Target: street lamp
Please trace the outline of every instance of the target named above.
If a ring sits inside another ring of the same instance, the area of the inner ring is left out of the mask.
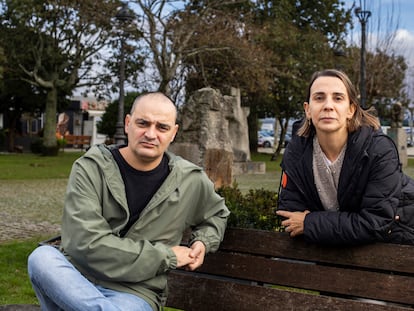
[[[410,112],[409,127],[410,125],[410,146],[412,146],[414,145],[413,138],[413,125],[414,107],[414,103],[410,103],[408,106],[408,108]]]
[[[132,11],[128,7],[128,3],[123,3],[121,8],[116,15],[116,19],[120,22],[122,30],[120,37],[120,55],[119,78],[119,96],[118,111],[115,136],[114,134],[115,143],[119,145],[121,144],[125,144],[126,140],[124,129],[124,92],[125,70],[125,48],[126,34],[124,28],[126,24],[131,22],[134,18]]]
[[[335,48],[333,52],[335,57],[336,63],[335,65],[336,69],[341,70],[343,70],[343,66],[344,67],[341,59],[345,57],[346,57],[346,55],[345,51],[341,48]]]
[[[365,10],[365,0],[364,1],[364,8],[359,7],[355,8],[355,13],[359,20],[361,24],[361,41],[360,72],[360,84],[361,104],[362,108],[366,108],[366,88],[365,77],[366,73],[365,62],[365,54],[366,32],[366,24],[368,19],[371,15],[371,11]]]

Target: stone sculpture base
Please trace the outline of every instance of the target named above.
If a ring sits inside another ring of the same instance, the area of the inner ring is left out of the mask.
[[[257,162],[248,161],[244,162],[234,162],[233,165],[233,175],[252,174],[265,174],[266,172],[266,163],[264,162]]]
[[[247,119],[249,109],[241,105],[240,89],[231,89],[231,95],[222,95],[220,91],[210,88],[203,88],[193,93],[184,105],[180,109],[179,117],[180,131],[169,149],[176,154],[202,167],[213,182],[216,188],[233,185],[233,175],[244,173],[265,172],[265,163],[256,164],[251,161],[249,145],[249,137]]]
[[[387,130],[387,135],[393,140],[397,147],[399,153],[400,161],[401,162],[403,167],[406,167],[408,162],[407,147],[407,135],[404,129],[402,128],[391,128]]]

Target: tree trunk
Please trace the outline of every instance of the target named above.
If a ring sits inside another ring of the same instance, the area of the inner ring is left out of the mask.
[[[9,121],[7,137],[8,147],[7,145],[7,149],[10,153],[15,151],[15,141],[16,135],[17,121],[20,117],[22,115],[15,110],[8,115]]]
[[[44,131],[43,144],[43,155],[50,156],[57,156],[59,148],[57,143],[56,134],[56,125],[57,103],[57,88],[53,88],[48,91],[47,95],[45,113],[46,114],[45,119]]]
[[[258,129],[259,131],[258,122],[258,116],[256,107],[253,103],[253,105],[250,105],[250,113],[247,118],[248,123],[249,135],[249,143],[250,151],[253,152],[257,152],[258,150],[257,143],[258,145]]]

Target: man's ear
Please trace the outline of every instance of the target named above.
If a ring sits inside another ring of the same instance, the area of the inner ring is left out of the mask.
[[[129,133],[128,132],[129,123],[131,118],[130,114],[127,114],[125,117],[124,125],[124,129],[125,133]]]
[[[172,143],[174,140],[179,128],[179,126],[180,125],[176,124],[175,123],[174,130],[175,131],[172,137],[170,142]]]

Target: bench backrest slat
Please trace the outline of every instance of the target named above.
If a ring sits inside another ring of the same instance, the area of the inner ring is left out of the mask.
[[[317,262],[331,263],[337,265],[347,265],[358,266],[366,268],[379,269],[404,273],[414,273],[414,247],[407,245],[402,245],[379,243],[367,245],[350,247],[323,247],[307,243],[303,239],[297,238],[293,239],[289,237],[287,233],[274,232],[258,230],[233,228],[227,230],[225,238],[219,249],[269,256]]]
[[[169,280],[170,294],[167,305],[187,310],[224,310],[218,306],[229,305],[225,310],[405,310],[414,305],[414,246],[387,244],[382,243],[351,247],[323,247],[310,244],[301,239],[292,239],[285,233],[246,229],[228,228],[223,241],[217,253],[207,255],[203,266],[194,272],[176,270],[170,273]],[[372,299],[388,302],[386,306],[360,301],[362,299]]]
[[[380,299],[390,301],[396,301],[414,305],[414,279],[405,276],[389,274],[350,268],[329,266],[318,264],[314,264],[307,262],[291,262],[284,260],[268,258],[257,256],[248,256],[243,254],[225,253],[221,251],[217,253],[208,255],[208,259],[198,272],[276,285],[287,286],[340,295],[357,296],[373,299]],[[355,280],[364,280],[359,282]]]
[[[91,139],[92,137],[88,135],[72,135],[68,134],[70,135],[65,135],[64,137],[67,145],[74,145],[81,146],[86,145],[90,146],[91,144]]]

